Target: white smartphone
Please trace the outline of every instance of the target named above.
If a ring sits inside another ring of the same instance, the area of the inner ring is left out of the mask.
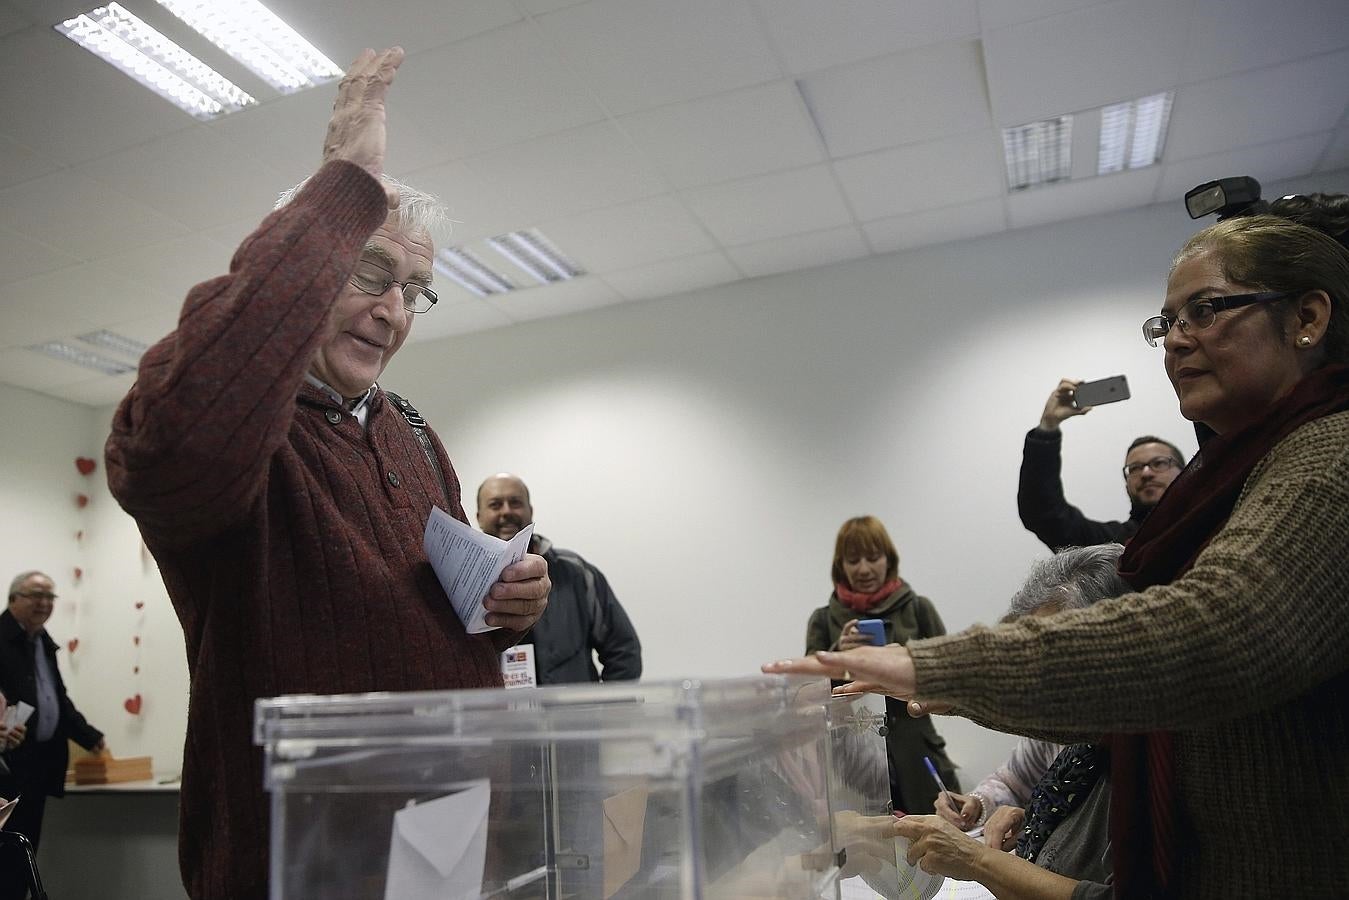
[[[1081,409],[1126,400],[1131,396],[1125,375],[1118,375],[1100,380],[1082,383],[1074,391],[1072,401],[1074,409]]]

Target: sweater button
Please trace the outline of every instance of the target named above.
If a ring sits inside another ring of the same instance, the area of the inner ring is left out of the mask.
[[[342,413],[336,410],[330,410],[325,413],[325,417],[330,424],[337,425],[342,421]]]
[[[394,487],[399,487],[401,482],[399,475],[395,471],[391,470],[387,472],[387,479],[390,485]]]

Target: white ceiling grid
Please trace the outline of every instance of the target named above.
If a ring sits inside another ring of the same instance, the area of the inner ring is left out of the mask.
[[[341,64],[365,47],[401,43],[410,53],[391,95],[389,171],[445,198],[458,222],[452,239],[494,260],[483,238],[535,225],[591,273],[582,279],[481,299],[445,283],[439,308],[418,320],[411,340],[428,340],[835,262],[1159,202],[1211,177],[1247,173],[1268,181],[1349,166],[1349,20],[1343,0],[493,0],[269,0],[270,7]],[[133,376],[105,377],[23,349],[33,343],[104,328],[149,342],[167,332],[190,285],[225,270],[233,248],[270,207],[277,192],[313,172],[332,99],[331,85],[283,98],[179,25],[172,34],[261,100],[260,106],[202,125],[56,34],[50,25],[93,4],[62,0],[0,0],[0,380],[86,404],[112,403]],[[1164,91],[1176,90],[1169,139],[1157,167],[1007,194],[1000,128]],[[151,0],[122,0],[133,12],[158,24],[167,17]]]

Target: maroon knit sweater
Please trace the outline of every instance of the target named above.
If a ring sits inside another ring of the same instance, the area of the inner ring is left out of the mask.
[[[105,453],[111,492],[136,521],[156,560],[185,634],[191,684],[180,813],[180,862],[185,885],[193,900],[245,900],[266,897],[269,830],[261,751],[252,744],[253,701],[274,695],[481,687],[501,684],[494,638],[466,635],[429,565],[422,547],[423,526],[434,502],[464,521],[458,480],[439,440],[435,444],[451,495],[448,499],[406,421],[378,390],[372,400],[366,429],[303,379],[315,350],[332,334],[328,313],[367,240],[386,217],[385,197],[377,181],[355,165],[327,164],[286,207],[270,215],[236,252],[229,273],[191,289],[176,331],[147,351],[137,381],[117,412]]]

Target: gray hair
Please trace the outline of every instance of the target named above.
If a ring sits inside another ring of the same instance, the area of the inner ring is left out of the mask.
[[[392,212],[395,226],[402,232],[424,232],[430,236],[435,246],[440,246],[443,238],[448,238],[450,230],[450,219],[447,209],[438,198],[411,186],[385,173],[380,179],[387,185],[397,189],[400,196],[399,207]],[[290,202],[309,179],[305,180],[280,194],[273,209],[278,209]]]
[[[1091,546],[1065,548],[1050,558],[1036,561],[1020,590],[1013,596],[1002,622],[1010,622],[1046,608],[1053,611],[1085,608],[1098,601],[1131,592],[1131,588],[1118,574],[1117,565],[1124,548],[1118,542]]]
[[[9,589],[8,599],[11,600],[16,596],[27,580],[35,576],[41,576],[51,581],[50,577],[40,570],[31,570],[19,573],[11,582]]]

